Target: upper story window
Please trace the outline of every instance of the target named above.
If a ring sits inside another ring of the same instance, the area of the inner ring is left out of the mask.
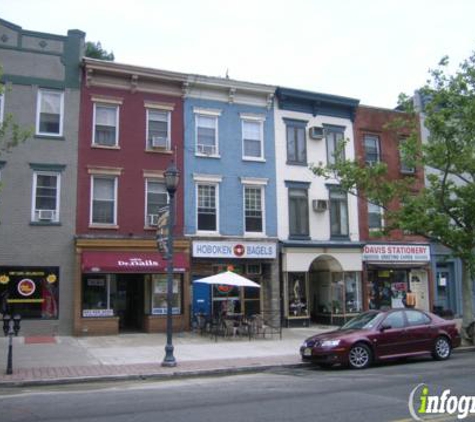
[[[368,226],[369,230],[381,230],[383,227],[383,208],[380,206],[376,204],[369,202],[368,203]]]
[[[263,186],[244,186],[244,198],[245,230],[246,233],[261,234],[264,232],[264,205]]]
[[[44,223],[59,222],[60,189],[60,173],[51,171],[35,171],[33,174],[33,186],[32,219],[33,222],[40,222]]]
[[[119,117],[119,105],[104,103],[94,103],[94,122],[93,141],[93,145],[109,147],[114,147],[118,145],[118,137],[119,129],[118,125]]]
[[[337,186],[333,187],[330,187],[329,191],[330,211],[330,231],[331,237],[349,237],[349,227],[348,206],[347,193],[343,191]]]
[[[341,146],[344,139],[344,127],[325,125],[326,142],[327,152],[327,164],[334,164],[338,161],[345,161],[345,153]]]
[[[91,219],[90,221],[92,225],[117,225],[117,192],[118,178],[115,176],[108,176],[104,175],[98,176],[91,176]]]
[[[243,159],[248,160],[264,160],[263,132],[263,125],[264,119],[261,117],[248,116],[242,115],[242,131],[243,153]]]
[[[400,172],[406,174],[414,174],[416,169],[415,168],[408,165],[405,161],[404,155],[402,149],[402,145],[406,140],[407,139],[403,138],[399,140],[399,150],[400,168]]]
[[[170,134],[171,130],[171,115],[170,111],[165,110],[147,109],[147,149],[153,149],[158,148],[170,150],[170,144],[171,138]]]
[[[372,135],[364,135],[364,146],[365,160],[366,164],[371,165],[380,161],[380,141],[378,136]]]
[[[151,179],[146,179],[146,217],[145,226],[157,226],[161,210],[168,204],[168,195],[165,184],[163,180]]]
[[[309,183],[290,182],[286,182],[288,189],[289,224],[289,238],[299,238],[303,239],[309,237],[309,214],[308,191]]]
[[[203,156],[219,156],[218,125],[218,119],[221,113],[221,110],[195,109],[196,146],[196,154]]]
[[[284,119],[286,126],[287,155],[287,164],[307,165],[306,129],[307,121],[303,121],[288,119]]]
[[[41,89],[38,91],[37,106],[36,129],[36,135],[59,136],[63,136],[64,104],[64,93],[60,91]]]
[[[218,184],[201,183],[197,183],[197,231],[218,232]]]

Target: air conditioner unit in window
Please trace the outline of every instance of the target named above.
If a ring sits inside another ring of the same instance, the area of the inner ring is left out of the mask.
[[[166,148],[168,143],[168,138],[164,137],[154,136],[152,138],[152,147],[157,148]]]
[[[325,137],[324,128],[322,127],[314,126],[309,128],[309,137],[312,139],[316,140],[320,140],[324,138]]]
[[[198,144],[197,147],[197,152],[201,154],[208,155],[215,155],[216,153],[216,147],[213,145],[206,145]]]
[[[157,226],[158,222],[158,219],[159,215],[157,214],[148,214],[147,217],[147,222],[149,226]]]
[[[54,219],[55,215],[55,211],[53,210],[37,210],[37,214],[39,222],[40,221],[51,221]]]
[[[312,203],[313,210],[317,212],[323,212],[327,210],[328,208],[328,202],[327,200],[323,200],[317,199],[319,200],[313,200]]]

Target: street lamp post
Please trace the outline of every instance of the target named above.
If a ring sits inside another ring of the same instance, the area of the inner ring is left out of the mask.
[[[6,374],[10,376],[13,372],[12,365],[13,355],[12,357],[13,349],[13,335],[17,336],[20,329],[20,325],[21,317],[20,315],[14,315],[12,319],[11,315],[5,314],[3,317],[3,327],[4,335],[9,337],[8,347],[7,366]]]
[[[175,217],[175,194],[179,180],[179,172],[172,160],[164,174],[167,191],[169,195],[169,212],[168,225],[167,248],[167,320],[166,325],[167,339],[167,343],[165,347],[165,356],[161,366],[170,367],[175,367],[177,363],[173,354],[174,348],[172,342],[173,326],[172,321],[173,283],[173,232]]]

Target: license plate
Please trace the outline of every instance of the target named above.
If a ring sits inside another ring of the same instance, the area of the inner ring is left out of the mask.
[[[311,356],[312,354],[312,349],[310,348],[305,348],[303,352],[303,355],[306,356]]]

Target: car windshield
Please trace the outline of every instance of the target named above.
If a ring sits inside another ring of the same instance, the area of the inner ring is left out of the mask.
[[[358,329],[370,329],[377,325],[382,318],[383,314],[376,312],[367,312],[359,315],[349,321],[341,327],[341,330]]]

